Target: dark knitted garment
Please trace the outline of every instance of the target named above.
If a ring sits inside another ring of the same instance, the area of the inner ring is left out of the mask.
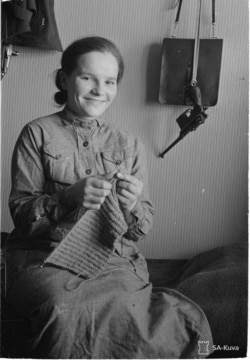
[[[126,232],[128,228],[118,204],[114,182],[112,190],[107,197],[99,210],[88,210],[75,225],[58,246],[44,262],[49,263],[69,270],[77,274],[90,278],[99,275],[105,267],[110,255],[113,252],[114,242]]]

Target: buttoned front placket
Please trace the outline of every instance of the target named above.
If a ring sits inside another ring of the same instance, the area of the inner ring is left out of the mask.
[[[107,173],[116,173],[119,169],[126,174],[132,174],[144,183],[142,194],[131,214],[135,217],[135,222],[129,229],[126,236],[129,240],[136,241],[145,237],[151,227],[153,216],[153,207],[149,198],[147,182],[145,151],[143,146],[139,139],[106,124],[102,118],[91,121],[84,121],[79,119],[66,107],[63,111],[44,117],[36,119],[25,126],[19,137],[13,156],[12,175],[12,187],[9,203],[16,229],[13,231],[13,238],[19,245],[21,233],[24,247],[29,247],[29,237],[48,235],[47,243],[51,245],[51,240],[60,241],[63,236],[84,213],[84,208],[69,209],[64,203],[64,188],[69,186],[87,177]],[[55,227],[59,229],[62,236],[55,238],[52,232]],[[16,239],[15,230],[18,235]]]
[[[96,166],[95,154],[94,149],[94,135],[98,128],[98,124],[95,120],[92,123],[86,124],[82,122],[75,120],[72,125],[73,125],[74,131],[77,138],[78,149],[79,161],[80,164],[82,177],[93,175],[97,173]]]

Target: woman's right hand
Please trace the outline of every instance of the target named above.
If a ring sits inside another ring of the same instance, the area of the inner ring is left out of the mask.
[[[110,192],[112,188],[112,184],[108,180],[112,178],[112,174],[107,174],[103,175],[98,175],[87,177],[79,181],[65,189],[63,199],[64,204],[69,207],[72,208],[79,206],[83,206],[87,210],[91,209],[94,210],[98,210],[105,199]]]

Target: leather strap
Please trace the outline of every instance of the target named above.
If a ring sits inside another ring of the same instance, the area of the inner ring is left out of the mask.
[[[172,37],[176,37],[175,33],[176,33],[179,22],[180,16],[181,11],[182,7],[183,0],[179,0],[178,8],[177,11],[174,26],[174,30],[171,36]],[[215,33],[216,20],[215,11],[215,0],[212,0],[212,27],[213,33],[212,37],[215,38],[216,38]]]
[[[179,0],[179,5],[178,6],[177,13],[175,21],[175,23],[178,23],[179,21],[180,13],[182,5],[182,1],[184,0]]]
[[[193,62],[192,73],[191,86],[196,86],[197,80],[197,74],[199,55],[200,36],[201,12],[202,8],[202,0],[199,0],[198,10],[197,12],[197,16],[195,40],[194,51]]]

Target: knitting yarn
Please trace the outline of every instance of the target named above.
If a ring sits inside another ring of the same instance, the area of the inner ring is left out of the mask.
[[[115,241],[120,237],[127,232],[128,227],[125,220],[122,212],[120,209],[116,193],[116,182],[114,182],[111,192],[106,198],[99,210],[87,210],[85,213],[56,248],[45,261],[45,262],[71,271],[79,275],[89,278],[98,276],[104,270],[108,260],[113,251]]]

